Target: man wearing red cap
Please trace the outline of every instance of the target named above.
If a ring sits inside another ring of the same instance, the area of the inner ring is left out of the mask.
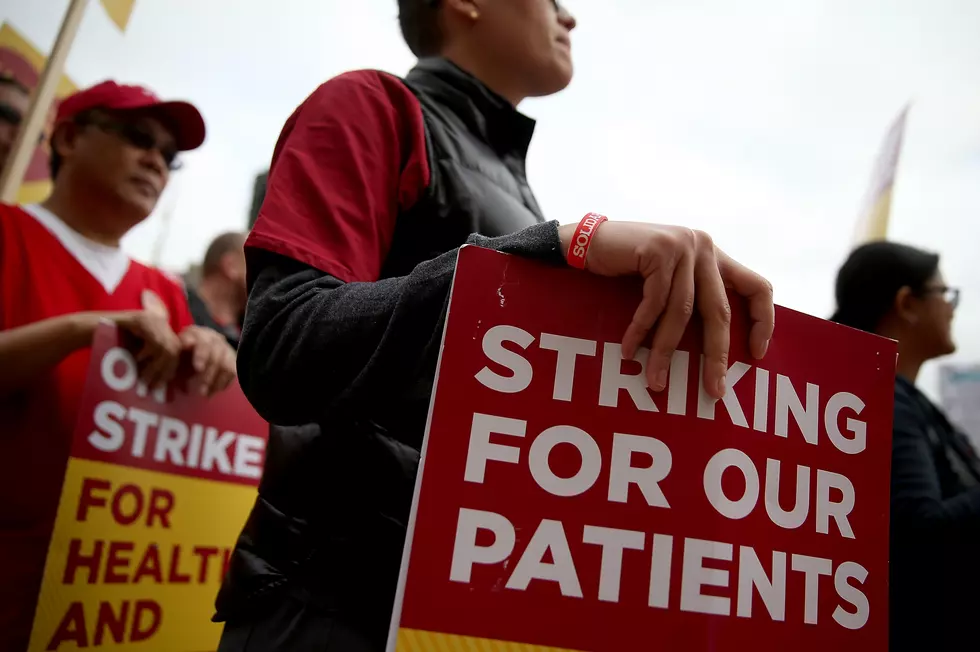
[[[223,337],[214,331],[194,326],[182,288],[162,273],[129,259],[120,248],[121,237],[149,216],[177,163],[177,153],[201,146],[205,136],[204,121],[196,108],[186,102],[163,102],[146,89],[107,81],[73,95],[60,105],[52,140],[51,171],[55,189],[42,205],[17,207],[0,204],[0,511],[0,651],[26,649],[77,410],[86,375],[93,332],[101,320],[111,321],[143,342],[137,357],[143,380],[153,387],[172,379],[182,354],[190,355],[196,375],[191,383],[205,395],[221,390],[234,378],[235,355]]]

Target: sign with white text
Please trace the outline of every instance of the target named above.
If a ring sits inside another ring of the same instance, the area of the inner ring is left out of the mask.
[[[264,461],[269,426],[253,411],[236,383],[209,400],[170,386],[165,392],[148,392],[138,381],[134,356],[121,344],[115,327],[100,326],[92,346],[92,361],[62,490],[29,648],[30,652],[73,650],[90,648],[154,652],[216,649],[222,628],[210,621],[214,601],[237,537],[253,504]]]
[[[673,358],[667,388],[658,394],[648,389],[644,371],[646,350],[625,361],[619,342],[642,294],[639,280],[605,278],[466,246],[459,255],[389,641],[389,650],[581,650],[586,651],[791,649],[797,651],[887,651],[889,477],[896,343],[785,309],[776,309],[776,333],[763,362],[747,355],[748,320],[740,303],[734,305],[729,391],[723,400],[714,400],[701,390],[700,324],[692,323]]]

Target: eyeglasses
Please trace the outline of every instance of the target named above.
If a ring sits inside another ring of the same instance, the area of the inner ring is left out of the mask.
[[[22,113],[8,104],[0,103],[0,122],[16,127],[20,125],[23,119]]]
[[[934,294],[940,295],[943,300],[955,309],[958,306],[960,298],[960,289],[946,286],[937,286],[935,287],[928,287],[923,290],[921,294],[925,295]]]
[[[88,124],[119,137],[136,148],[147,151],[155,149],[160,153],[169,171],[176,171],[183,165],[177,160],[178,150],[172,145],[164,147],[158,141],[155,135],[147,128],[137,123],[105,119],[89,119],[83,124]]]

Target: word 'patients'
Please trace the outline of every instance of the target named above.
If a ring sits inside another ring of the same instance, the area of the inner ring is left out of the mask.
[[[606,279],[467,246],[460,254],[450,305],[389,649],[468,649],[489,640],[598,652],[638,649],[730,650],[766,648],[805,651],[887,649],[889,463],[895,343],[779,308],[776,332],[764,362],[752,360],[747,351],[748,319],[741,304],[734,302],[728,394],[716,401],[702,390],[699,324],[692,323],[672,361],[668,387],[657,394],[648,389],[644,371],[647,349],[624,361],[619,341],[642,294],[639,282]]]

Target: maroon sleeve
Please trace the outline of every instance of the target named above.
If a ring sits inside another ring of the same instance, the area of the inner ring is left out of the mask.
[[[392,240],[397,214],[415,204],[430,181],[420,102],[397,77],[376,71],[357,71],[338,76],[320,86],[294,113],[285,124],[274,153],[264,202],[245,247],[264,249],[299,261],[346,282],[377,280]]]

